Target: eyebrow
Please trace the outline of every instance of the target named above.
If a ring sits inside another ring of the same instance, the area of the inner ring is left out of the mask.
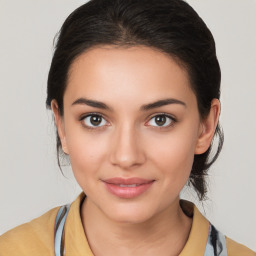
[[[158,100],[158,101],[143,105],[140,107],[140,111],[145,111],[159,107],[171,104],[175,104],[184,105],[182,106],[186,107],[186,104],[183,102],[179,100],[171,98],[167,98],[167,99]],[[105,103],[99,101],[83,98],[79,98],[72,103],[72,107],[74,105],[86,105],[97,108],[106,110],[114,112],[113,111],[113,109],[105,104]]]

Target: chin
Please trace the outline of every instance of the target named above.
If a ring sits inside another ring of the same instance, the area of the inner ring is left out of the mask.
[[[128,203],[128,205],[116,207],[113,206],[112,209],[106,209],[108,210],[104,212],[111,220],[119,223],[128,224],[137,224],[145,222],[154,216],[154,214],[152,210],[145,208],[147,207],[129,205]]]

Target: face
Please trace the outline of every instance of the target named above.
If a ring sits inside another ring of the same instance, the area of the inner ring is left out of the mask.
[[[202,142],[203,125],[200,120],[195,94],[191,90],[187,72],[170,57],[151,48],[139,46],[126,49],[106,46],[104,47],[91,49],[78,57],[71,66],[66,90],[64,96],[64,115],[60,118],[55,110],[55,115],[63,149],[70,157],[71,165],[76,179],[87,196],[88,205],[90,205],[109,218],[116,221],[136,223],[142,222],[151,218],[163,211],[178,205],[179,194],[189,177],[193,161],[194,154],[199,152]]]

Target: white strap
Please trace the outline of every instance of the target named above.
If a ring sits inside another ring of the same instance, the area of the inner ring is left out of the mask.
[[[204,256],[227,256],[226,239],[224,235],[219,231],[211,224],[210,224],[208,236],[208,240],[206,246],[206,248]]]
[[[60,208],[57,214],[55,222],[55,246],[54,244],[55,251],[55,255],[58,256],[62,256],[61,248],[62,242],[62,238],[64,227],[65,222],[69,209],[70,205],[65,205],[61,207]],[[65,249],[64,250],[65,252]]]

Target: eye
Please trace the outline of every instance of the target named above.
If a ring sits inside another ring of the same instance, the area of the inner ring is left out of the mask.
[[[154,116],[153,116],[147,124],[152,125],[150,126],[161,127],[159,128],[164,127],[168,127],[172,125],[176,122],[176,119],[173,117],[169,115],[165,114],[159,114]]]
[[[94,113],[81,117],[80,121],[82,121],[83,125],[87,127],[86,128],[92,129],[94,128],[101,127],[107,124],[107,122],[103,117],[102,115],[98,114],[93,114]]]

